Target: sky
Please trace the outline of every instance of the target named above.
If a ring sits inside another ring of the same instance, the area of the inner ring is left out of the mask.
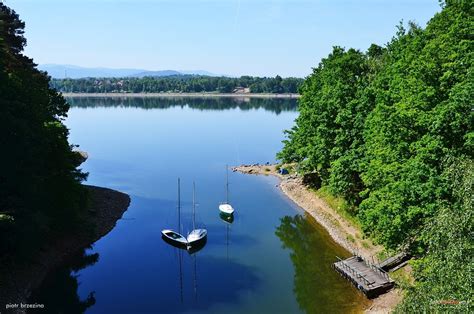
[[[265,76],[306,77],[336,45],[348,48],[352,47],[365,51],[373,42],[384,46],[394,35],[401,19],[406,23],[411,20],[424,27],[428,20],[441,9],[437,0],[222,0],[43,0],[4,0],[6,4],[16,11],[26,24],[26,36],[28,43],[24,53],[40,64],[67,64],[88,67],[135,68],[150,70],[205,70],[215,73],[233,76],[248,75]]]

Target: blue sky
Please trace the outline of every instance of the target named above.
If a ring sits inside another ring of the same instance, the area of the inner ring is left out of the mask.
[[[300,0],[252,0],[223,0],[217,1],[181,0],[96,0],[6,0],[6,4],[14,9],[26,23],[26,35],[28,43],[25,53],[39,63],[69,64],[90,67],[141,68],[149,70],[205,70],[226,75],[293,76],[303,77],[311,73],[311,69],[337,45],[365,50],[371,43],[386,44],[396,32],[395,27],[402,18],[406,22],[412,19],[424,27],[426,23],[440,8],[437,0]]]

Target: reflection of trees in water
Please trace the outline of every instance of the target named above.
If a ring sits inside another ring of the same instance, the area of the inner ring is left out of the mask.
[[[297,99],[279,98],[224,98],[220,97],[212,98],[176,97],[84,97],[72,97],[67,99],[71,106],[76,107],[131,107],[147,109],[163,109],[177,106],[181,107],[188,106],[189,108],[201,110],[222,110],[239,108],[241,110],[248,110],[261,108],[278,114],[284,111],[295,111],[297,106]]]
[[[286,216],[281,219],[281,223],[275,232],[282,242],[284,247],[292,251],[290,255],[294,268],[294,292],[300,308],[307,313],[331,313],[359,311],[366,299],[360,294],[345,280],[340,277],[331,267],[337,256],[346,257],[348,253],[333,242],[329,235],[319,227],[312,217],[298,215],[293,217]]]
[[[79,284],[78,281],[78,276],[72,273],[92,265],[98,261],[99,257],[99,253],[87,254],[83,250],[71,259],[67,265],[63,266],[59,269],[54,271],[51,277],[47,278],[42,285],[33,296],[31,303],[45,304],[45,312],[50,313],[83,313],[97,302],[93,292],[90,293],[85,300],[81,300],[77,293]]]

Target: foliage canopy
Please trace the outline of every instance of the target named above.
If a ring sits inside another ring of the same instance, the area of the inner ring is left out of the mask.
[[[49,78],[43,73],[37,70],[32,60],[22,54],[26,41],[23,36],[24,24],[13,10],[0,2],[0,128],[2,152],[0,156],[0,216],[6,219],[0,218],[0,247],[5,257],[14,252],[21,254],[21,248],[30,251],[36,249],[45,239],[46,234],[50,235],[70,227],[73,222],[77,220],[85,198],[80,182],[86,175],[76,168],[80,162],[78,154],[74,152],[68,142],[68,130],[61,121],[66,117],[69,106],[58,92],[49,87]]]
[[[70,79],[53,79],[51,83],[52,87],[62,92],[85,93],[114,93],[118,92],[135,93],[162,93],[166,92],[185,93],[215,92],[224,93],[230,93],[243,88],[248,88],[251,93],[297,93],[303,79],[291,77],[287,78],[283,78],[277,75],[276,77],[261,77],[243,76],[234,78],[232,77],[218,77],[194,75],[171,75],[173,76],[155,77],[148,77],[138,78],[134,77],[116,78],[92,78]]]
[[[365,52],[337,47],[313,71],[301,86],[300,114],[294,127],[288,131],[283,150],[277,155],[283,162],[297,162],[303,171],[317,173],[326,187],[334,194],[343,197],[353,205],[353,211],[365,232],[388,249],[407,247],[419,258],[416,275],[420,283],[418,292],[435,283],[426,298],[449,297],[459,300],[472,300],[472,294],[467,293],[464,274],[472,270],[472,259],[468,258],[468,248],[472,249],[472,206],[460,206],[453,177],[446,173],[466,169],[466,164],[472,164],[474,127],[473,27],[473,1],[445,1],[441,12],[436,14],[423,30],[412,22],[406,30],[401,23],[395,37],[384,47],[373,45]],[[473,172],[465,170],[465,179],[472,188]],[[449,238],[450,248],[446,248],[448,241],[441,238],[440,229]],[[450,266],[441,267],[451,252]],[[406,305],[417,298],[407,298]],[[458,221],[462,229],[450,222]],[[449,273],[442,276],[438,272],[449,271]]]

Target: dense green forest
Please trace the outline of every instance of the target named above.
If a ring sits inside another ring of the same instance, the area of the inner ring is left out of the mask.
[[[416,282],[399,308],[402,312],[443,311],[467,312],[472,308],[474,278],[473,247],[473,187],[474,109],[472,103],[474,97],[473,48],[473,1],[449,0],[441,3],[442,10],[433,17],[424,29],[411,22],[406,30],[401,22],[393,39],[383,47],[374,44],[365,52],[337,47],[317,66],[302,85],[299,106],[300,114],[294,127],[288,131],[283,150],[277,156],[284,162],[297,162],[302,171],[318,174],[324,187],[333,194],[342,197],[352,205],[351,214],[359,221],[364,232],[389,250],[407,249],[417,258],[414,264]]]
[[[2,253],[0,257],[0,266],[11,263],[18,257],[31,257],[50,238],[76,225],[80,219],[86,196],[80,183],[87,175],[76,169],[81,161],[79,154],[74,152],[68,141],[68,130],[61,121],[66,117],[69,106],[61,95],[49,86],[49,78],[43,73],[37,70],[32,60],[22,54],[26,41],[24,37],[24,24],[15,12],[0,2],[0,128],[2,152],[0,156],[0,249]]]
[[[72,79],[52,79],[51,86],[61,92],[94,93],[111,93],[115,92],[138,93],[157,93],[164,92],[191,93],[208,92],[231,93],[238,88],[248,88],[251,93],[297,93],[304,79],[299,78],[284,78],[277,76],[273,78],[244,76],[238,78],[189,75],[178,75],[176,76],[154,77],[134,78],[130,77],[124,78],[94,78]]]

